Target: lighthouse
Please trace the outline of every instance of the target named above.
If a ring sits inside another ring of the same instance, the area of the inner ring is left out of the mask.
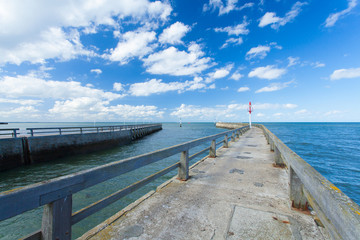
[[[251,114],[253,110],[251,103],[251,100],[249,103],[248,113],[249,111],[249,126],[251,129]]]

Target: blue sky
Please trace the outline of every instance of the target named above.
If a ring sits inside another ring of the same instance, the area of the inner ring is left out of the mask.
[[[236,0],[192,0],[152,1],[148,0],[60,1],[37,0],[31,1],[11,0],[0,0],[0,121],[178,121],[180,117],[184,121],[247,121],[248,117],[246,109],[249,101],[253,103],[253,121],[360,121],[360,26],[360,9],[358,0],[315,1],[261,0],[248,1]]]

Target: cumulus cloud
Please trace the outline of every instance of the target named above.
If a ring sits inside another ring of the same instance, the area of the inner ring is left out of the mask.
[[[0,98],[0,103],[6,103],[22,105],[37,105],[43,103],[43,100],[24,99],[18,100],[20,99],[10,99]]]
[[[302,109],[300,110],[295,112],[295,114],[300,115],[302,115],[308,113],[308,110],[306,109]]]
[[[271,28],[276,29],[277,29],[281,26],[283,26],[295,19],[301,11],[302,6],[306,5],[308,3],[304,2],[296,2],[292,7],[290,11],[286,13],[284,17],[280,17],[276,16],[276,13],[272,12],[266,12],[263,17],[260,18],[259,27],[264,27],[271,24]]]
[[[101,69],[91,69],[90,72],[93,73],[97,73],[95,74],[99,75],[103,72],[102,71]]]
[[[236,91],[239,92],[243,92],[248,91],[251,89],[248,87],[241,87]]]
[[[228,34],[229,36],[233,35],[237,36],[242,35],[247,35],[249,33],[249,29],[248,31],[247,27],[249,24],[246,20],[245,18],[243,22],[243,23],[234,26],[230,26],[222,28],[214,28],[215,32],[224,32]]]
[[[230,38],[226,40],[226,42],[219,48],[221,49],[225,48],[231,45],[240,45],[244,42],[243,41],[242,37],[237,37],[239,38]]]
[[[232,64],[228,64],[228,65],[222,68],[216,69],[215,71],[208,74],[209,77],[206,80],[207,83],[209,83],[217,79],[223,78],[229,75],[230,72],[234,65]]]
[[[165,29],[159,37],[159,42],[163,43],[176,44],[180,44],[182,43],[181,39],[186,35],[186,33],[190,31],[191,29],[190,27],[180,22],[176,22],[169,27]]]
[[[84,48],[80,41],[79,33],[86,34],[95,33],[98,26],[103,25],[117,28],[118,24],[115,20],[131,19],[135,21],[145,24],[149,21],[166,21],[172,10],[170,4],[157,1],[153,2],[146,0],[121,0],[115,1],[111,0],[97,1],[63,1],[53,2],[41,0],[31,1],[13,0],[9,2],[3,1],[0,2],[0,10],[4,17],[0,18],[0,53],[1,57],[0,64],[9,63],[20,64],[26,61],[33,63],[42,63],[49,59],[58,59],[62,61],[66,61],[83,55],[88,56],[95,56],[93,52]]]
[[[178,108],[174,109],[170,114],[171,116],[180,117],[183,119],[194,119],[204,121],[212,121],[215,119],[229,120],[233,120],[241,115],[247,116],[246,112],[248,108],[248,104],[234,103],[232,104],[215,106],[213,107],[207,107],[192,105],[181,104]],[[259,110],[265,110],[288,109],[292,109],[297,107],[297,105],[289,103],[288,104],[268,103],[255,103],[253,105],[254,109]]]
[[[259,67],[252,70],[248,75],[248,77],[256,77],[269,80],[276,79],[280,77],[284,74],[286,73],[286,69],[281,68],[277,68],[273,65],[269,65],[265,67]]]
[[[200,89],[205,89],[209,88],[204,82],[202,78],[198,77],[195,77],[193,81],[177,82],[172,82],[166,83],[164,82],[160,79],[152,79],[148,81],[139,83],[135,83],[130,86],[129,92],[131,95],[138,96],[148,96],[152,94],[158,94],[167,92],[172,91],[176,91],[179,93],[186,91],[192,91]]]
[[[269,92],[278,91],[288,87],[292,82],[291,80],[290,82],[280,83],[273,83],[268,86],[262,88],[256,91],[256,93]]]
[[[124,87],[124,85],[122,83],[116,82],[113,84],[113,90],[118,91],[120,92],[125,90]]]
[[[231,77],[229,78],[235,80],[236,81],[240,80],[243,76],[244,78],[244,75],[238,72],[234,72],[236,73],[233,73]]]
[[[247,3],[243,5],[240,7],[236,7],[236,5],[238,2],[238,0],[226,0],[226,1],[225,5],[222,0],[209,0],[209,2],[208,4],[204,4],[203,9],[204,12],[211,10],[214,11],[217,9],[219,9],[219,16],[223,15],[235,10],[241,10],[243,9],[252,7],[254,4],[255,3]]]
[[[288,67],[296,65],[299,63],[299,57],[290,57],[292,56],[288,57],[288,62],[289,60]]]
[[[121,36],[121,40],[118,43],[115,49],[109,49],[110,53],[102,55],[104,58],[113,61],[120,62],[121,65],[128,63],[132,58],[137,57],[142,57],[152,52],[156,45],[150,45],[150,43],[156,40],[156,34],[154,31],[150,32],[139,30],[141,31],[127,32]]]
[[[177,76],[192,75],[200,73],[211,66],[211,59],[207,57],[204,57],[205,53],[201,49],[200,45],[195,43],[191,43],[188,48],[188,51],[180,51],[176,48],[172,46],[164,50],[150,55],[144,59],[144,66],[146,67],[146,71],[152,74],[165,74]]]
[[[348,69],[340,69],[336,70],[330,75],[330,79],[332,80],[336,80],[348,78],[359,78],[360,76],[360,68],[350,68]]]
[[[93,88],[88,86],[83,86],[80,82],[72,81],[61,81],[47,80],[39,78],[35,76],[29,75],[18,75],[14,77],[8,76],[0,78],[0,94],[7,97],[12,98],[23,98],[27,97],[31,98],[48,99],[46,98],[59,99],[65,99],[83,97],[90,97],[100,99],[113,100],[118,99],[123,97],[123,95],[117,94],[110,92],[106,92],[102,90]]]
[[[320,62],[314,62],[316,63],[312,63],[312,64],[314,68],[318,68],[325,67],[325,64]]]
[[[270,48],[269,46],[265,46],[259,45],[259,46],[251,48],[246,54],[246,59],[249,60],[257,57],[258,58],[262,59],[266,57],[268,52],[270,52]]]
[[[39,112],[38,108],[37,110],[34,106],[23,106],[19,107],[6,109],[5,111],[0,111],[0,116],[1,114],[2,119],[6,119],[17,120],[23,121],[25,115],[27,120],[38,119],[40,118]]]
[[[337,21],[341,18],[349,14],[353,8],[357,5],[357,0],[348,0],[348,7],[345,9],[339,12],[333,13],[329,15],[325,22],[325,27],[330,27],[334,26]]]

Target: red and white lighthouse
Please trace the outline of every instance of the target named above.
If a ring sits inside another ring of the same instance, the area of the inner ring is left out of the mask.
[[[249,103],[248,113],[249,111],[249,126],[251,129],[251,114],[253,110],[251,103],[251,100]]]

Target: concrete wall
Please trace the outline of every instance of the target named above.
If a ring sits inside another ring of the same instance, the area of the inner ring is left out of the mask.
[[[217,122],[216,125],[216,127],[221,128],[231,129],[235,129],[243,127],[249,124],[247,123],[229,123],[221,122]]]
[[[162,129],[162,125],[155,125],[157,126],[146,127],[133,130],[124,130],[111,132],[91,133],[45,136],[41,136],[17,138],[0,139],[0,171],[6,170],[27,164],[49,161],[59,158],[76,154],[80,154],[93,152],[127,144],[132,141]]]
[[[11,138],[9,139],[0,139],[0,171],[3,170],[11,169],[24,164],[23,145],[23,139],[21,138]]]

